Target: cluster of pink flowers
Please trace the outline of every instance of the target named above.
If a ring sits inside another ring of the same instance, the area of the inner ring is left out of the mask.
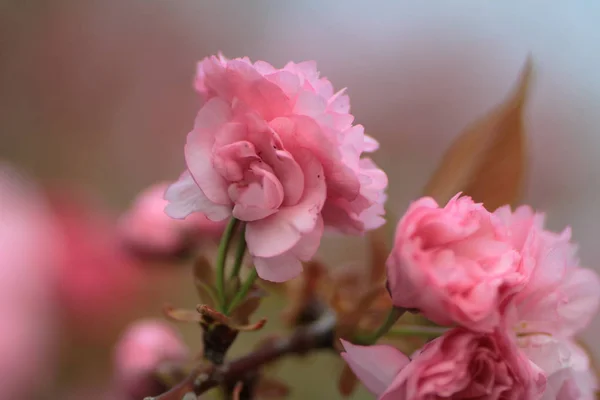
[[[417,310],[436,324],[449,327],[448,331],[409,357],[389,345],[360,346],[345,342],[343,357],[366,386],[381,399],[435,399],[442,398],[465,399],[553,399],[570,400],[595,398],[596,383],[588,356],[575,342],[574,336],[586,326],[597,310],[600,298],[600,281],[593,271],[579,266],[569,229],[557,234],[544,229],[544,216],[523,205],[512,213],[510,207],[503,207],[492,213],[469,198],[457,195],[442,209],[432,198],[422,198],[412,204],[398,225],[393,250],[387,262],[388,287],[395,307]]]
[[[256,270],[261,278],[278,282],[291,279],[302,271],[301,261],[310,260],[317,251],[325,226],[348,233],[360,233],[382,225],[387,177],[369,158],[361,158],[363,152],[372,152],[378,148],[378,142],[365,134],[362,125],[353,125],[348,96],[342,90],[336,93],[328,79],[320,78],[314,62],[290,63],[278,70],[266,62],[251,62],[246,58],[229,60],[222,56],[214,56],[199,62],[195,86],[205,102],[198,114],[193,129],[188,135],[185,150],[187,169],[164,194],[169,203],[165,210],[172,218],[184,218],[194,212],[202,212],[211,220],[218,221],[233,217],[246,223],[245,239]]]

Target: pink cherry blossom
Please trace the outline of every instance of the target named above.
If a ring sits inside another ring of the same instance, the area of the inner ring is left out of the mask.
[[[56,281],[56,273],[57,249],[60,245],[59,234],[54,228],[54,221],[43,198],[35,187],[10,166],[0,164],[0,317],[3,323],[0,332],[0,395],[2,399],[28,399],[36,397],[54,377],[57,345],[57,328],[56,320],[58,310],[53,291]]]
[[[471,198],[457,195],[442,208],[431,198],[422,198],[412,203],[397,226],[394,247],[387,261],[388,286],[395,306],[419,310],[432,321],[443,325],[458,324],[474,330],[490,332],[501,323],[503,316],[502,304],[526,283],[527,273],[519,268],[519,254],[511,246],[506,228],[480,204],[474,203]]]
[[[360,233],[382,225],[387,177],[370,159],[361,158],[362,153],[376,150],[379,144],[365,134],[362,125],[352,125],[353,117],[349,112],[349,99],[343,90],[335,93],[329,80],[320,77],[314,62],[290,63],[280,70],[262,61],[252,63],[246,58],[229,60],[221,56],[206,58],[199,63],[195,87],[206,101],[197,116],[193,130],[188,134],[185,155],[188,171],[166,191],[166,198],[170,203],[165,210],[172,218],[183,218],[193,212],[202,212],[211,220],[219,221],[232,216],[247,223],[246,240],[256,268],[261,278],[273,281],[283,281],[293,278],[302,271],[300,260],[309,260],[318,249],[324,226],[351,233]]]
[[[195,213],[182,220],[173,219],[166,215],[164,209],[169,203],[164,198],[164,194],[169,185],[168,183],[158,183],[144,190],[136,199],[130,210],[122,216],[119,222],[119,233],[126,243],[138,249],[160,254],[175,254],[186,251],[190,247],[208,241],[213,241],[220,236],[224,228],[224,222],[213,222],[200,213]]]
[[[591,366],[590,359],[584,350],[572,340],[555,338],[547,335],[526,335],[519,338],[518,343],[523,352],[548,376],[547,387],[541,400],[592,400],[596,398],[595,393],[598,387],[596,378]]]
[[[509,207],[500,208],[495,213],[509,229],[513,245],[521,254],[521,268],[528,271],[529,278],[527,284],[514,299],[516,328],[520,333],[546,333],[561,337],[570,337],[585,328],[597,311],[600,300],[600,279],[595,271],[580,267],[576,254],[576,246],[570,242],[571,233],[569,228],[560,233],[554,233],[544,229],[544,215],[533,211],[529,206],[518,207],[513,214]]]
[[[115,369],[115,379],[116,391],[128,394],[133,399],[143,398],[144,396],[160,394],[151,392],[156,389],[153,380],[153,373],[162,365],[166,363],[177,364],[183,364],[189,360],[189,350],[176,330],[166,323],[159,320],[139,320],[130,325],[117,344],[114,357]]]
[[[113,329],[117,329],[132,311],[136,310],[144,300],[142,295],[145,275],[138,259],[129,254],[118,239],[116,227],[112,219],[101,210],[72,193],[54,191],[48,193],[56,223],[56,228],[61,234],[61,253],[58,283],[56,289],[65,321],[76,335],[80,334],[87,339],[101,339]]]
[[[477,333],[461,328],[455,328],[427,344],[410,360],[395,348],[387,345],[380,345],[365,347],[342,342],[346,351],[342,356],[367,388],[376,395],[379,400],[394,400],[477,399],[507,399],[520,400],[539,399],[545,388],[545,377],[541,370],[525,356],[507,334],[500,331],[492,333]]]

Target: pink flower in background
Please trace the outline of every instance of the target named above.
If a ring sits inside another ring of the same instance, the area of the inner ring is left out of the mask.
[[[34,187],[10,167],[0,164],[0,315],[2,327],[0,331],[0,398],[6,400],[34,398],[53,377],[57,343],[57,328],[56,324],[57,308],[54,299],[54,286],[56,282],[56,273],[57,251],[60,244],[59,232],[54,229],[54,221],[43,199]]]
[[[490,334],[473,332],[462,328],[455,328],[427,344],[410,360],[398,350],[391,346],[381,345],[366,347],[355,345],[342,341],[346,352],[342,353],[343,357],[366,387],[381,400],[427,400],[448,398],[457,399],[511,399],[518,400],[539,399],[545,388],[545,377],[541,370],[524,355],[505,333],[498,331]]]
[[[147,250],[163,254],[176,254],[203,242],[216,240],[224,230],[224,222],[213,222],[200,213],[195,213],[182,220],[173,219],[166,215],[164,210],[168,203],[164,198],[164,193],[168,187],[168,183],[159,183],[148,188],[139,195],[128,212],[122,216],[119,222],[119,229],[121,236],[126,243],[141,250]]]
[[[114,359],[115,367],[115,382],[117,390],[128,395],[132,399],[140,399],[146,396],[160,394],[152,392],[156,389],[153,375],[161,365],[172,364],[183,364],[189,360],[189,350],[176,330],[166,323],[158,320],[141,320],[132,324],[123,335],[116,346]]]
[[[256,268],[261,278],[273,281],[285,281],[298,275],[302,269],[300,260],[309,260],[319,247],[324,225],[347,232],[359,233],[382,225],[387,177],[370,159],[361,159],[362,153],[377,150],[378,144],[365,134],[362,125],[352,126],[353,117],[349,112],[349,97],[342,91],[334,93],[331,83],[326,78],[320,78],[314,62],[288,63],[283,69],[277,69],[264,62],[251,63],[247,58],[230,60],[221,56],[207,58],[199,63],[196,86],[206,102],[199,112],[193,129],[188,135],[185,153],[188,171],[166,191],[166,198],[170,203],[165,210],[172,218],[183,218],[193,212],[202,212],[211,220],[219,221],[232,216],[247,223],[246,240]]]
[[[57,223],[56,228],[62,235],[62,250],[57,291],[60,299],[63,313],[71,327],[82,333],[87,340],[102,335],[119,326],[129,313],[136,310],[142,300],[144,280],[144,270],[137,259],[127,252],[118,238],[116,227],[110,218],[88,204],[75,198],[72,194],[60,193],[52,193],[50,197]]]
[[[561,337],[571,337],[587,326],[597,311],[600,300],[600,281],[596,272],[579,266],[579,261],[576,257],[576,246],[570,242],[571,233],[569,228],[558,234],[544,229],[544,215],[533,211],[530,207],[524,206],[517,208],[513,214],[508,206],[498,209],[495,213],[510,230],[510,236],[514,246],[521,254],[521,268],[527,270],[530,277],[526,286],[519,292],[514,301],[516,312],[514,316],[520,333],[541,332]]]
[[[480,204],[474,203],[470,198],[457,195],[442,209],[432,198],[423,198],[413,202],[399,223],[396,232],[394,247],[387,261],[388,286],[395,306],[420,310],[426,317],[439,324],[445,325],[458,324],[474,330],[491,332],[503,319],[502,303],[525,284],[527,277],[526,271],[520,269],[518,252],[512,248],[506,228]]]

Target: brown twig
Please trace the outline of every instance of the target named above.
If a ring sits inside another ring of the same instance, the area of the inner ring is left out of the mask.
[[[192,392],[199,395],[220,385],[237,382],[246,374],[282,357],[288,355],[302,355],[315,350],[326,349],[333,349],[336,321],[335,314],[327,312],[316,321],[309,325],[299,328],[288,337],[279,339],[253,352],[227,363],[205,367],[199,367],[195,369],[180,383],[167,392],[155,398],[149,398],[145,400],[181,400],[186,393]]]

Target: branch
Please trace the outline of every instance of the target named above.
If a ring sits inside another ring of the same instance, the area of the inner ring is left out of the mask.
[[[186,393],[192,392],[199,395],[222,384],[235,383],[243,378],[245,374],[255,371],[260,367],[287,355],[303,355],[315,350],[326,349],[333,349],[336,323],[336,317],[332,312],[327,312],[312,324],[299,328],[289,337],[276,340],[253,352],[227,363],[217,366],[197,367],[180,383],[167,392],[155,398],[146,398],[146,400],[181,400]]]

